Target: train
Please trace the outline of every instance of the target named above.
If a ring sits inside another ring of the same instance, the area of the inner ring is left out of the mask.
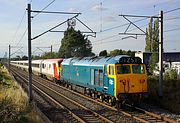
[[[60,58],[58,59],[53,59],[37,60],[32,60],[32,70],[33,74],[40,76],[44,78],[46,78],[55,82],[61,81],[60,80],[60,76],[61,66],[61,62],[64,60]],[[15,66],[19,68],[27,71],[28,69],[28,60],[24,60],[20,61],[11,61],[11,65]]]
[[[32,69],[33,73],[50,79],[56,82],[58,82],[74,89],[80,90],[85,94],[90,96],[94,98],[98,98],[103,101],[105,101],[113,106],[113,105],[117,105],[119,107],[126,102],[130,102],[130,103],[134,104],[134,102],[140,102],[141,99],[148,96],[147,72],[145,64],[144,65],[139,57],[130,57],[126,55],[117,55],[119,56],[93,57],[87,57],[75,58],[61,59],[33,60],[32,63]],[[27,61],[11,61],[11,64],[15,66],[23,69],[27,69]]]

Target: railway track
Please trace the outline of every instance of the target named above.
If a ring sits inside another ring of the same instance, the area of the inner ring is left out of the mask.
[[[62,94],[51,88],[46,84],[42,83],[35,79],[33,79],[33,88],[37,90],[40,93],[44,95],[52,101],[57,105],[62,108],[66,110],[70,114],[78,121],[83,123],[88,122],[88,123],[95,122],[103,122],[110,123],[114,122],[110,120],[90,109],[89,109],[82,105],[67,97]],[[20,73],[16,71],[17,72],[13,72],[13,74],[19,77],[25,81],[27,82],[27,75],[21,73],[21,75],[19,75]]]
[[[133,107],[133,111],[132,112],[132,107],[129,105],[125,105],[130,108],[130,111],[122,111],[123,113],[131,117],[135,118],[135,119],[140,121],[144,123],[179,123],[176,121],[163,116],[161,116],[157,114],[150,112],[147,111],[138,107]]]
[[[137,120],[138,121],[146,123],[177,123],[177,121],[164,117],[158,115],[144,110],[139,108],[135,108],[135,110],[128,111],[118,110],[117,109],[107,105],[103,103],[96,100],[92,99],[88,97],[73,91],[66,88],[58,85],[47,80],[42,79],[36,76],[33,76],[33,81],[36,77],[40,83],[44,83],[40,86],[46,85],[50,88],[52,88],[54,89],[50,91],[55,91],[61,95],[63,95],[69,99],[73,97],[72,102],[83,105],[85,108],[89,106],[89,110],[92,111],[97,112],[99,113],[94,113],[95,116],[99,114],[99,115],[103,117],[101,122],[105,122],[108,117],[107,123],[108,122],[123,122],[123,119],[117,117],[123,117],[122,114],[124,114],[125,116],[129,116],[130,118],[131,119],[125,118],[124,117],[124,122],[133,122],[136,120],[133,121],[132,118]],[[99,117],[98,120],[96,121],[99,121]],[[93,120],[90,118],[89,118],[89,119]],[[85,102],[87,103],[82,103]],[[87,120],[86,122],[88,122]]]

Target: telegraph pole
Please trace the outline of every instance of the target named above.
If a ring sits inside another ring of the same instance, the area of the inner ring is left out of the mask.
[[[29,89],[28,87],[29,95],[29,102],[33,101],[32,100],[32,70],[31,55],[31,4],[28,4],[28,58],[29,68],[28,69],[29,75],[28,79],[29,77]]]
[[[9,71],[10,73],[10,62],[11,56],[10,58],[11,54],[11,46],[9,44],[9,58],[8,63]]]
[[[160,12],[160,15],[159,19],[160,17],[159,35],[160,36],[159,41],[159,96],[162,97],[163,95],[163,11]]]

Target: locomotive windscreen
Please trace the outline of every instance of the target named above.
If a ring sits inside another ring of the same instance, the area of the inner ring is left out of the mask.
[[[141,64],[142,62],[141,58],[137,57],[122,57],[119,59],[119,63],[122,64]]]

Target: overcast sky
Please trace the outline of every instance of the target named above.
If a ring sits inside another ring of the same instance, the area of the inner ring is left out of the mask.
[[[115,49],[131,50],[140,51],[144,51],[145,45],[145,36],[138,36],[136,40],[133,37],[127,38],[123,35],[118,35],[126,30],[128,26],[128,22],[124,18],[118,15],[124,14],[137,15],[146,15],[151,16],[155,15],[157,16],[161,10],[168,13],[164,13],[164,49],[167,53],[169,51],[176,52],[180,52],[180,0],[55,0],[51,5],[47,7],[44,11],[50,11],[73,12],[78,12],[83,13],[77,17],[80,20],[88,26],[92,30],[97,33],[95,38],[88,35],[88,38],[92,43],[93,48],[93,52],[97,54],[103,50],[111,51]],[[27,55],[27,14],[26,9],[28,3],[31,3],[32,10],[41,10],[54,0],[0,0],[0,53],[0,57],[4,56],[6,51],[8,54],[8,45],[13,46],[11,52],[14,57],[18,55]],[[32,20],[32,37],[34,37],[41,33],[66,20],[74,15],[45,14],[44,14],[31,13],[34,17]],[[33,55],[38,55],[46,51],[50,51],[50,45],[52,45],[54,51],[58,51],[61,44],[61,40],[63,37],[63,32],[54,33],[50,32],[32,41],[32,51]],[[148,26],[149,19],[145,19],[136,23],[135,24],[145,31]],[[87,28],[77,21],[76,22],[75,29],[83,31],[89,31]],[[131,24],[127,32],[132,33],[137,33],[144,34]],[[68,24],[64,24],[56,29],[55,30],[61,31],[66,30]],[[128,17],[129,20],[134,21],[138,20],[143,18]],[[176,11],[168,12],[169,10],[173,10],[177,9]]]

